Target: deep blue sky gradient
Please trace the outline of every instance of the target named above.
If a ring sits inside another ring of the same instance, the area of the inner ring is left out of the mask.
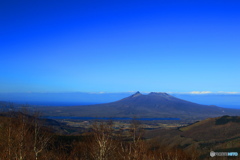
[[[224,1],[198,0],[194,1],[172,0],[157,0],[139,1],[116,0],[112,1],[102,0],[27,0],[23,1],[15,0],[1,0],[0,6],[0,92],[79,92],[94,92],[105,91],[109,92],[142,91],[182,92],[199,91],[229,91],[240,92],[240,76],[239,72],[240,64],[240,1]]]

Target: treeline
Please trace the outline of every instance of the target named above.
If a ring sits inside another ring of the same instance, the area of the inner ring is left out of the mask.
[[[167,149],[167,147],[162,146],[151,140],[146,140],[142,138],[144,132],[139,122],[134,120],[132,122],[129,128],[116,128],[111,121],[105,122],[95,122],[92,126],[90,131],[76,136],[59,135],[52,132],[51,128],[45,126],[42,119],[40,119],[38,113],[31,113],[24,111],[11,112],[3,112],[0,118],[0,159],[9,160],[191,160],[197,159],[198,155],[192,153],[188,154],[177,148]]]

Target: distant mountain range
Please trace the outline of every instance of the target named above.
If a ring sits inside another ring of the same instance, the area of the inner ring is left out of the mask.
[[[69,116],[92,117],[138,117],[153,118],[151,117],[159,118],[168,118],[195,119],[202,119],[210,117],[215,117],[225,115],[240,115],[240,110],[236,109],[228,109],[215,106],[203,105],[183,100],[162,92],[152,92],[146,95],[141,94],[140,92],[136,92],[136,93],[130,96],[114,102],[101,104],[80,106],[56,107],[44,107],[38,108],[43,111],[45,115],[54,116]]]
[[[45,106],[43,105],[54,106],[67,106],[88,105],[113,102],[126,97],[131,96],[135,92],[117,92],[113,93],[103,92],[97,92],[93,93],[89,92],[82,92],[50,93],[52,92],[46,93],[39,93],[0,93],[0,101],[15,102],[13,103],[23,104],[40,105]],[[193,102],[200,104],[209,105],[213,104],[221,107],[228,108],[240,108],[240,94],[219,94],[221,93],[216,94],[212,93],[206,94],[200,94],[180,93],[168,93],[175,97]],[[149,93],[143,92],[144,95]]]

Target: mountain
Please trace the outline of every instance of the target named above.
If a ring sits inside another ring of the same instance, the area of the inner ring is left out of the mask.
[[[210,117],[215,117],[225,115],[240,115],[240,110],[234,109],[228,109],[215,106],[202,105],[180,99],[163,92],[152,92],[146,95],[141,94],[140,92],[136,92],[136,93],[130,96],[114,102],[94,105],[66,107],[51,107],[47,108],[47,115],[56,116],[70,116],[93,117],[144,117],[165,118],[169,117],[176,118],[197,120],[198,119],[202,119]]]

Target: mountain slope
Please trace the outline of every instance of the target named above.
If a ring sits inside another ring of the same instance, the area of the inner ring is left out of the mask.
[[[199,159],[205,159],[203,158],[209,159],[209,151],[224,152],[238,152],[239,154],[240,148],[240,116],[222,116],[220,117],[210,118],[179,128],[171,128],[173,129],[165,128],[161,128],[153,130],[148,130],[145,134],[145,138],[150,139],[154,139],[155,144],[160,144],[165,147],[178,147],[183,149],[183,150],[191,152],[196,151],[199,153]]]
[[[182,131],[182,135],[186,137],[192,138],[199,141],[209,141],[218,140],[218,141],[226,139],[231,139],[236,137],[240,137],[240,117],[236,116],[221,116],[223,117],[210,118],[200,121],[185,127],[180,128],[179,130]]]

